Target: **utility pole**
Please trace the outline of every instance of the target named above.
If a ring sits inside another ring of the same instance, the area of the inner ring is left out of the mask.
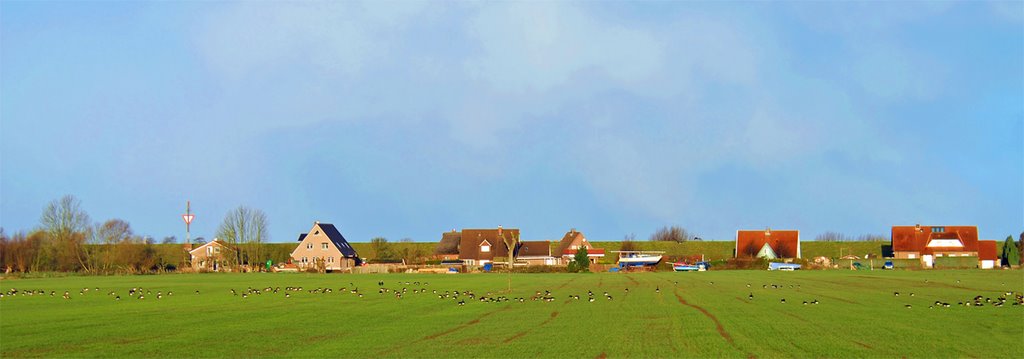
[[[186,214],[183,214],[182,217],[186,225],[186,244],[191,244],[190,239],[190,224],[195,216],[191,214],[190,207],[190,201],[187,201],[186,210]]]

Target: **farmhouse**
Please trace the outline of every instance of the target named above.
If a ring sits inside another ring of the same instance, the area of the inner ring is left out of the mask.
[[[920,259],[925,267],[933,267],[935,257],[978,256],[979,252],[978,230],[976,226],[923,226],[919,224],[914,226],[893,226],[891,234],[892,249],[895,258],[908,259]]]
[[[317,221],[308,233],[303,233],[298,236],[299,244],[291,254],[292,261],[301,269],[315,268],[326,270],[342,270],[361,265],[361,260],[356,252],[334,225]]]
[[[764,230],[738,230],[736,238],[736,246],[734,250],[735,257],[751,257],[772,259],[779,258],[801,258],[801,250],[798,230],[773,230],[769,228]]]
[[[558,259],[551,255],[551,241],[522,241],[516,253],[516,262],[528,265],[554,265],[558,264]]]
[[[462,233],[453,229],[451,231],[443,233],[440,241],[435,248],[434,257],[432,258],[436,260],[447,261],[459,259],[459,243],[461,239]]]
[[[511,241],[513,256],[519,245],[519,229],[504,229],[500,225],[496,229],[462,229],[458,249],[459,255],[459,259],[463,260],[467,265],[485,265],[483,264],[494,262],[497,257],[503,260],[508,257],[509,253],[505,240]]]
[[[560,254],[560,264],[568,264],[574,257],[579,248],[583,247],[587,248],[588,258],[592,264],[596,264],[605,254],[605,249],[597,248],[592,247],[583,233],[573,228],[563,236],[560,242],[556,253]]]
[[[190,257],[190,262],[194,270],[206,270],[219,271],[224,258],[224,254],[230,253],[231,247],[220,240],[215,238],[213,241],[208,242],[193,249],[188,250]],[[190,248],[192,244],[187,244],[186,249]]]
[[[1001,260],[997,249],[998,247],[998,242],[994,240],[980,240],[978,250],[979,268],[984,269],[1001,268]]]

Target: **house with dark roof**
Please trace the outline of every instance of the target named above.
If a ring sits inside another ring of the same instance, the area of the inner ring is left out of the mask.
[[[551,241],[522,241],[516,253],[516,264],[535,265],[554,265],[559,264],[559,259],[551,255]]]
[[[298,236],[298,245],[291,255],[292,262],[302,269],[314,268],[326,270],[342,270],[361,265],[361,260],[356,252],[334,225],[317,221],[309,231]]]
[[[985,269],[1001,268],[1001,259],[998,252],[998,242],[994,240],[980,240],[979,242],[978,250],[979,268]]]
[[[434,255],[434,259],[445,261],[451,260],[455,260],[459,258],[459,246],[461,239],[462,233],[453,229],[451,231],[443,233],[440,241],[435,248]]]
[[[466,265],[483,265],[489,263],[493,263],[497,259],[503,262],[509,256],[509,251],[506,244],[506,240],[510,241],[512,246],[512,253],[514,256],[519,245],[519,229],[503,229],[500,225],[498,228],[490,229],[463,229],[459,238],[459,244],[458,249],[459,255],[459,259],[464,261]]]
[[[764,230],[737,230],[736,243],[733,257],[765,258],[769,259],[784,258],[801,258],[801,250],[798,230],[774,230],[769,228]]]
[[[572,261],[579,249],[585,247],[587,251],[588,258],[592,264],[596,264],[600,258],[604,257],[606,251],[601,248],[596,248],[591,245],[583,233],[572,228],[562,238],[556,251],[560,258],[559,264],[565,265]]]
[[[892,226],[891,239],[893,254],[895,258],[906,259],[920,259],[924,267],[929,268],[934,265],[934,258],[939,257],[978,256],[979,252],[978,230],[976,226],[923,226],[919,224],[912,226]]]

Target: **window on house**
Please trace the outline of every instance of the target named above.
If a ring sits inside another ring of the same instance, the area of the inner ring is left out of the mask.
[[[218,247],[214,248],[214,252],[217,253],[221,252],[220,251],[220,249],[221,248]]]
[[[315,231],[314,235],[318,235],[319,233],[319,231]]]
[[[488,245],[482,245],[481,248],[481,252],[490,252],[490,246]]]
[[[941,233],[945,232],[945,227],[932,227],[931,230],[934,233]]]
[[[302,257],[301,262],[304,263],[308,263],[308,258],[306,257]]]
[[[208,255],[212,255],[213,253],[213,247],[207,247],[207,253]]]
[[[321,246],[322,250],[327,250],[328,248],[328,243],[324,242],[320,244],[322,245]]]
[[[330,263],[334,263],[334,257],[328,257],[328,262]]]
[[[313,244],[311,243],[307,243],[307,249],[311,249],[313,248]]]

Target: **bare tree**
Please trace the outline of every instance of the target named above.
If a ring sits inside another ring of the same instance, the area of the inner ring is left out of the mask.
[[[227,213],[218,230],[217,237],[225,242],[234,255],[228,255],[224,257],[229,265],[241,265],[245,264],[258,266],[258,262],[262,261],[262,247],[268,240],[267,220],[264,212],[258,209],[251,209],[244,206],[240,206]]]
[[[507,250],[506,260],[508,272],[508,292],[511,293],[512,289],[512,277],[511,275],[513,268],[515,257],[515,251],[519,241],[519,235],[518,231],[502,231],[499,225],[498,232]]]
[[[622,242],[620,246],[620,251],[635,251],[639,249],[636,240],[636,234],[630,233],[624,237]]]
[[[835,242],[848,241],[851,239],[845,235],[841,233],[831,231],[827,231],[816,236],[815,241],[826,242]]]
[[[129,223],[120,219],[112,219],[101,224],[97,224],[92,232],[92,240],[97,247],[102,248],[94,252],[93,256],[98,263],[98,271],[109,271],[113,265],[115,258],[115,246],[126,240],[130,240],[133,235],[132,230]]]
[[[42,253],[54,268],[58,270],[74,270],[80,268],[89,272],[85,242],[89,228],[89,216],[81,207],[81,202],[73,196],[66,195],[60,199],[50,202],[42,214],[40,221],[43,229],[47,234],[47,239]]]
[[[695,240],[696,236],[680,226],[667,227],[667,226],[656,231],[650,238],[651,241],[663,241],[682,242]]]

